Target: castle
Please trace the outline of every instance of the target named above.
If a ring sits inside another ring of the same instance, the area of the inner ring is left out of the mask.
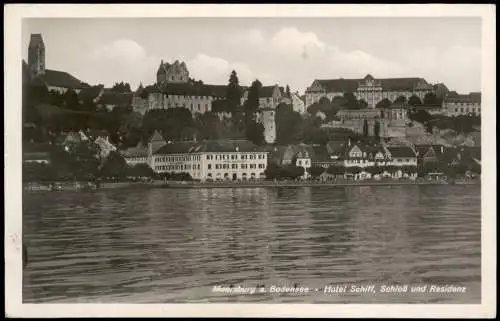
[[[212,111],[212,105],[214,101],[226,99],[227,85],[212,85],[191,79],[185,62],[176,61],[172,63],[166,63],[162,60],[157,71],[156,83],[152,85],[144,87],[141,85],[135,93],[132,101],[132,105],[135,110],[143,114],[149,110],[158,109],[178,108],[180,107],[187,108],[193,115],[206,113]],[[264,136],[267,143],[274,143],[276,138],[275,113],[274,111],[278,104],[283,101],[283,88],[276,86],[263,86],[259,98],[260,107],[256,119],[264,125]],[[245,102],[248,92],[244,92],[241,103]]]

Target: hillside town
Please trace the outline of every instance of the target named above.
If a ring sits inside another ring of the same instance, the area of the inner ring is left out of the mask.
[[[236,69],[229,75],[227,84],[208,84],[190,77],[189,66],[183,61],[159,62],[155,83],[139,85],[135,90],[120,78],[111,89],[101,84],[86,84],[65,71],[46,69],[45,61],[46,48],[41,34],[31,34],[27,63],[23,60],[23,182],[119,181],[153,179],[201,182],[272,180],[328,181],[401,180],[451,180],[459,178],[479,178],[481,170],[481,93],[457,93],[442,83],[432,84],[417,75],[407,78],[379,78],[368,73],[361,79],[314,79],[303,94],[284,84],[262,84],[258,79],[249,84],[240,84]]]

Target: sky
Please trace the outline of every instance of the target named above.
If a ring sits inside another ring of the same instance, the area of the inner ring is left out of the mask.
[[[289,85],[292,91],[302,93],[315,79],[360,78],[370,74],[375,78],[408,77],[421,77],[432,83],[443,82],[449,89],[462,93],[481,91],[481,19],[468,17],[430,18],[336,18],[37,18],[23,19],[22,26],[23,58],[27,61],[30,33],[41,33],[46,47],[46,68],[68,72],[81,80],[91,84],[103,84],[110,87],[117,82],[129,82],[134,90],[141,82],[146,85],[155,83],[159,62],[185,61],[191,77],[212,84],[227,84],[231,70],[236,70],[242,85],[248,85],[257,78],[265,85]]]

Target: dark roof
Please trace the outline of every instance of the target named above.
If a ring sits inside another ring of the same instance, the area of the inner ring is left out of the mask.
[[[148,153],[148,148],[140,143],[135,147],[132,147],[127,149],[120,152],[124,157],[146,157]]]
[[[127,106],[131,105],[133,96],[135,94],[131,93],[118,93],[109,91],[105,91],[97,103],[106,105],[123,106]]]
[[[481,93],[469,93],[471,94],[463,95],[456,95],[448,96],[445,101],[448,102],[470,103],[481,103]]]
[[[165,142],[165,140],[163,136],[159,132],[155,130],[155,131],[149,141],[152,142]]]
[[[345,79],[342,78],[338,79],[319,79],[317,80],[325,92],[355,92],[360,84],[360,83],[364,82],[364,79]],[[387,78],[385,79],[374,79],[380,82],[382,86],[385,90],[398,91],[411,91],[415,88],[421,83],[427,84],[424,78]],[[311,91],[308,87],[307,91]]]
[[[212,140],[214,141],[194,142],[179,142],[167,144],[158,149],[154,154],[169,154],[192,153],[224,152],[264,152],[266,151],[249,141],[245,140]]]
[[[54,70],[46,69],[45,74],[40,76],[43,80],[49,86],[59,87],[73,89],[81,89],[81,81],[69,74],[70,73]]]
[[[157,85],[148,86],[144,89],[148,92],[161,92],[169,95],[192,96],[201,96],[222,97],[226,97],[227,86],[223,85],[210,85],[198,83],[168,83],[164,84],[160,87],[156,86]]]
[[[263,86],[259,91],[259,97],[272,97],[273,95],[273,93],[276,87],[276,85],[272,85],[274,86]]]
[[[413,150],[409,147],[403,146],[388,146],[387,149],[393,158],[394,157],[416,157],[416,155]]]
[[[411,108],[419,110],[439,109],[443,108],[442,107],[442,105],[438,104],[421,104],[419,105],[415,105],[411,106]]]
[[[324,161],[331,160],[327,149],[325,146],[320,146],[320,145],[318,146],[312,146],[312,148],[314,152],[314,160],[317,161]]]
[[[96,98],[104,87],[103,85],[96,85],[98,86],[93,86],[82,89],[78,95],[78,99],[82,101],[92,100]]]
[[[44,47],[43,39],[41,34],[31,34],[30,39],[29,47],[37,47],[39,46]]]

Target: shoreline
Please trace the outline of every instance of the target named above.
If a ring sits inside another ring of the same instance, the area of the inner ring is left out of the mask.
[[[395,186],[418,185],[481,185],[481,180],[458,180],[453,182],[439,181],[411,181],[413,180],[375,181],[368,180],[360,181],[347,181],[317,182],[313,181],[307,182],[275,182],[271,181],[237,182],[221,182],[217,183],[211,182],[166,182],[158,180],[151,182],[107,182],[101,183],[99,187],[92,185],[86,185],[86,182],[68,183],[59,183],[61,188],[54,190],[50,187],[51,183],[40,184],[36,183],[27,183],[23,184],[23,191],[28,193],[45,191],[50,192],[72,191],[76,192],[81,191],[91,191],[117,189],[134,188],[149,189],[153,188],[178,189],[189,189],[193,188],[197,189],[210,188],[274,188],[285,187],[289,188],[304,187],[336,187],[359,186]]]
[[[247,183],[194,183],[196,184],[189,183],[185,184],[179,183],[171,183],[160,187],[163,188],[184,189],[189,188],[270,188],[289,187],[293,188],[298,187],[336,187],[359,186],[390,186],[423,185],[481,185],[480,181],[473,181],[456,183],[452,183],[437,181],[423,181],[419,182],[413,181],[360,181],[356,182],[309,182],[299,183],[295,182],[279,183],[269,182]]]

